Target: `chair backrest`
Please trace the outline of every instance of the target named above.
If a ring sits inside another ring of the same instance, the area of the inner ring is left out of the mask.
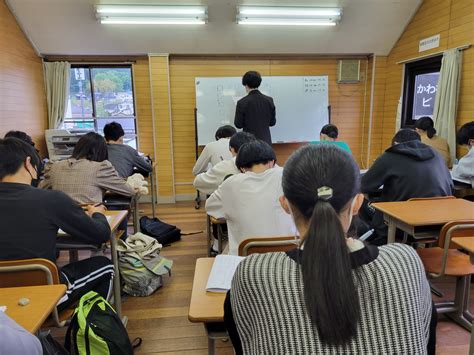
[[[60,282],[58,270],[55,264],[49,260],[38,258],[32,259],[0,261],[0,287],[8,287],[33,286],[51,284],[59,284]]]
[[[247,256],[256,253],[279,252],[285,252],[293,249],[299,244],[294,236],[281,236],[277,237],[260,237],[248,238],[241,242],[238,249],[238,256]]]
[[[432,200],[441,200],[452,199],[456,199],[456,197],[454,196],[437,196],[437,197],[419,198],[411,198],[407,201],[415,201]]]
[[[449,235],[450,240],[449,249],[457,249],[460,247],[450,241],[455,237],[460,238],[474,237],[474,218],[473,220],[469,220],[453,221],[446,223],[442,228],[439,235],[438,242],[438,246],[444,249],[446,240]]]

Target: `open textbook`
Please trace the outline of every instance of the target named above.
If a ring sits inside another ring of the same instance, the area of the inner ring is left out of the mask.
[[[244,257],[228,255],[218,255],[215,259],[214,263],[209,276],[207,284],[206,289],[209,292],[226,293],[231,287],[231,282],[238,265],[244,258]]]

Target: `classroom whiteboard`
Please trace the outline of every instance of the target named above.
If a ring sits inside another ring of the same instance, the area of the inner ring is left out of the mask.
[[[272,143],[302,142],[318,140],[320,129],[329,122],[328,107],[328,76],[273,76],[262,78],[262,83],[259,89],[264,94],[272,97],[276,107],[276,127],[271,127]],[[195,81],[197,116],[197,129],[198,145],[204,145],[215,140],[215,132],[219,126],[228,124],[234,125],[235,108],[237,101],[246,95],[245,89],[242,85],[240,77],[217,77],[212,78],[196,77]]]

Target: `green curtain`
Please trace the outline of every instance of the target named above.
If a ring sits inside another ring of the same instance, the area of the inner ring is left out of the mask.
[[[62,125],[66,111],[69,92],[70,74],[70,63],[66,62],[44,62],[43,64],[47,101],[49,124],[49,129],[57,129]]]
[[[451,161],[455,161],[456,149],[456,119],[461,75],[462,55],[460,49],[451,49],[444,52],[442,62],[437,91],[434,105],[433,118],[438,135],[446,139],[450,148],[451,157]]]

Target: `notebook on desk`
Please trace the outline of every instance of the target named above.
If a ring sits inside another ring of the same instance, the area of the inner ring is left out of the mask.
[[[244,257],[229,255],[218,255],[216,257],[207,282],[206,289],[209,292],[220,293],[224,293],[228,291],[231,287],[231,282],[238,265],[244,258]]]
[[[59,229],[57,234],[59,235],[57,236],[66,236],[69,235],[62,230],[63,229]],[[113,217],[114,216],[106,216],[107,220],[107,221],[109,224],[109,226],[111,221]]]

